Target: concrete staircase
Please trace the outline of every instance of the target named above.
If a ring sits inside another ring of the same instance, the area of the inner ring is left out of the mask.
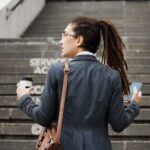
[[[28,29],[21,39],[0,39],[0,113],[0,150],[32,150],[34,149],[37,136],[41,128],[18,109],[16,107],[16,96],[15,92],[16,88],[16,84],[21,76],[31,76],[34,81],[33,97],[35,102],[38,103],[45,79],[48,67],[52,62],[59,61],[63,61],[60,55],[60,49],[58,46],[58,41],[60,38],[61,33],[71,18],[77,15],[92,16],[99,18],[111,18],[118,28],[127,47],[127,51],[126,56],[129,66],[128,74],[130,81],[141,81],[145,84],[142,89],[143,93],[143,101],[141,104],[141,112],[132,125],[119,134],[114,132],[109,127],[109,131],[114,150],[142,150],[150,150],[150,144],[150,100],[150,46],[150,4],[148,1],[144,2],[123,2],[55,2],[47,3],[46,7],[39,16]]]
[[[150,36],[149,28],[150,22],[149,15],[150,11],[149,8],[150,2],[127,2],[123,1],[121,2],[117,1],[107,2],[99,1],[101,2],[97,2],[91,1],[93,2],[63,2],[47,3],[46,7],[25,33],[23,36],[28,37],[60,37],[61,32],[63,31],[65,26],[67,25],[71,18],[75,17],[76,16],[88,16],[95,17],[101,19],[112,19],[112,20],[116,25],[123,36]]]

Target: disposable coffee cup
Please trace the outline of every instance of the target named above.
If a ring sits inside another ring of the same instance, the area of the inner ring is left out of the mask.
[[[31,77],[22,77],[17,85],[17,87],[21,87],[28,88],[32,87],[33,81]]]

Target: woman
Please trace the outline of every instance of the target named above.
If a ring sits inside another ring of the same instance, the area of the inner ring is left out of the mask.
[[[129,106],[125,110],[124,108],[123,95],[129,94],[129,82],[126,74],[127,64],[123,55],[123,50],[125,47],[115,27],[109,22],[102,20],[99,21],[93,18],[77,17],[72,20],[67,26],[62,34],[62,38],[60,42],[63,57],[73,58],[69,63],[71,71],[69,75],[68,87],[63,122],[61,138],[62,148],[64,150],[112,150],[108,132],[108,122],[114,131],[120,132],[126,128],[132,123],[134,119],[139,113],[139,104],[141,101],[141,92],[136,91],[134,94],[133,99]],[[59,107],[59,102],[61,95],[64,63],[55,63],[50,66],[39,106],[34,103],[30,95],[30,89],[17,88],[18,107],[39,124],[43,126],[49,126],[53,120],[57,120],[57,116]],[[102,64],[96,59],[95,54],[101,42],[101,36],[103,39],[103,44],[104,46],[102,58]]]

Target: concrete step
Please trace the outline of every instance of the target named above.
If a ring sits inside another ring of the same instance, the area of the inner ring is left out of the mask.
[[[0,144],[2,149],[5,150],[9,150],[11,146],[11,150],[21,150],[23,145],[24,147],[24,149],[22,150],[31,150],[35,149],[36,141],[37,140],[23,139],[18,139],[14,140],[8,139],[10,140],[0,140]],[[126,145],[126,149],[129,150],[134,149],[139,150],[143,149],[144,150],[149,150],[150,145],[150,141],[143,140],[143,141],[134,140],[130,141],[126,140],[127,141],[121,140],[123,141],[117,141],[113,140],[111,141],[113,149],[117,150],[121,150],[125,147],[123,146]],[[17,148],[16,146],[17,144]]]
[[[51,31],[55,29],[59,30],[66,27],[67,24],[69,23],[68,20],[60,20],[62,19],[54,20],[50,19],[52,18],[48,18],[46,19],[42,19],[38,20],[32,24],[31,28],[30,26],[30,31],[33,30],[37,31],[39,28],[40,32],[42,29],[45,30]],[[138,28],[142,28],[142,32],[143,31],[143,27],[149,27],[150,23],[149,22],[145,22],[145,20],[144,18],[142,23],[142,21],[138,22],[134,22],[137,20],[133,20],[129,22],[125,22],[129,20],[116,20],[112,19],[111,22],[116,26],[118,30],[125,29],[127,30],[131,28],[132,29],[136,28],[138,31]],[[61,23],[61,27],[60,25]]]

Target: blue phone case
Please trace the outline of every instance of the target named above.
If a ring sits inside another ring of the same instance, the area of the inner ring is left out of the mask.
[[[126,95],[124,96],[124,100],[131,101],[134,91],[134,87],[136,87],[137,90],[140,91],[142,87],[143,83],[139,82],[132,82],[130,86],[130,95]]]
[[[137,90],[140,91],[142,87],[143,84],[140,82],[132,82],[132,84],[130,86],[130,100],[132,97],[134,92],[134,88],[135,86]]]

